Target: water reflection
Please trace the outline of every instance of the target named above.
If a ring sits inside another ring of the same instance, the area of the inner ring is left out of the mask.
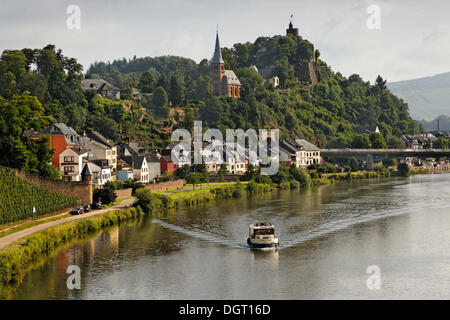
[[[448,231],[450,227],[450,174],[373,182],[365,181],[327,186],[302,192],[277,192],[247,199],[224,201],[217,205],[210,203],[175,212],[171,212],[110,229],[86,240],[76,242],[53,255],[48,261],[28,275],[17,293],[17,298],[96,299],[223,299],[372,298],[396,298],[441,297],[450,291],[450,235]],[[250,250],[246,244],[248,224],[267,219],[275,225],[281,246],[279,250],[266,251]],[[366,288],[366,267],[373,264],[380,265],[383,277],[383,290],[373,292]],[[69,291],[66,286],[66,268],[73,264],[80,266],[82,273],[82,290]]]

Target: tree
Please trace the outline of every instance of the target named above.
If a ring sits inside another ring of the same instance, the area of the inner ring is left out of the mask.
[[[438,149],[449,149],[450,143],[450,139],[446,139],[443,137],[441,137],[439,138],[433,142],[433,148]]]
[[[397,169],[400,176],[406,177],[410,175],[410,170],[408,164],[404,162],[398,164]]]
[[[155,84],[155,80],[152,73],[149,71],[144,71],[139,80],[139,83],[138,88],[144,93],[150,93],[153,91]]]
[[[162,86],[158,86],[154,91],[151,101],[151,106],[153,110],[155,110],[156,114],[163,117],[167,117],[169,112],[169,110],[167,106],[168,102],[168,97],[166,92]]]
[[[358,134],[357,136],[356,134],[351,143],[351,147],[353,148],[364,149],[370,148],[371,143],[369,138],[367,135],[363,134]]]
[[[176,170],[176,174],[179,178],[184,179],[185,179],[188,174],[189,173],[191,172],[191,168],[190,165],[186,164],[180,167]]]
[[[195,186],[203,181],[203,177],[201,173],[197,172],[191,172],[187,174],[186,178],[186,182],[193,185],[193,191],[195,188]]]
[[[94,202],[100,202],[100,200],[102,204],[110,204],[114,202],[116,200],[117,196],[114,189],[111,185],[107,185],[103,187],[104,188],[94,190],[93,197]]]
[[[156,87],[161,87],[167,92],[169,89],[169,83],[165,74],[161,74],[157,82]]]
[[[352,172],[358,171],[359,167],[359,166],[358,162],[356,158],[352,157],[349,162],[349,166],[350,166]]]
[[[177,77],[173,76],[170,78],[169,97],[170,101],[172,101],[173,106],[177,106],[181,105],[184,101],[185,97],[185,90],[181,83],[180,82]]]
[[[387,147],[387,145],[381,133],[373,132],[372,132],[369,137],[370,141],[371,141],[371,145],[373,149],[386,149]]]
[[[387,88],[386,83],[387,81],[383,79],[380,75],[378,75],[375,82],[376,88],[377,86],[379,90],[382,91]]]
[[[311,179],[309,175],[303,168],[299,168],[294,165],[290,168],[289,172],[290,176],[300,183],[300,186],[303,187],[307,187],[310,185],[311,181]]]
[[[57,174],[50,166],[53,150],[49,149],[49,137],[43,137],[39,139],[30,139],[24,132],[28,130],[43,130],[50,122],[50,117],[44,115],[44,109],[36,97],[31,96],[27,92],[20,95],[13,95],[12,99],[8,101],[0,97],[0,164],[6,166],[23,170],[29,173],[38,173],[42,176],[48,178],[58,178]]]
[[[240,180],[245,181],[247,181],[254,180],[259,174],[254,165],[250,163],[247,166],[246,172],[241,176]]]
[[[166,171],[166,172],[162,174],[161,179],[163,181],[172,181],[174,180],[174,176],[173,172],[169,171]]]
[[[287,167],[283,165],[280,164],[278,172],[275,175],[271,176],[272,181],[277,184],[281,184],[288,181],[289,179],[289,171]]]

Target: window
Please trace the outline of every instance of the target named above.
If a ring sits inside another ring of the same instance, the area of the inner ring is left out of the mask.
[[[64,156],[64,162],[74,162],[74,157],[72,156]]]
[[[66,174],[66,175],[70,173],[74,172],[74,166],[68,166],[64,167],[64,174]]]

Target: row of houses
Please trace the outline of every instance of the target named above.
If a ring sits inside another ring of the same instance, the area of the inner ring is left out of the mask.
[[[33,139],[45,134],[50,136],[50,147],[56,150],[52,159],[52,164],[58,168],[63,179],[73,181],[82,181],[82,170],[88,170],[93,176],[92,180],[95,187],[102,187],[106,182],[119,180],[125,182],[131,179],[135,179],[145,184],[156,182],[167,171],[175,173],[181,166],[191,164],[193,159],[193,152],[187,151],[181,151],[174,160],[171,152],[175,144],[168,145],[165,149],[148,151],[136,142],[131,142],[120,145],[116,145],[96,131],[80,134],[63,123],[53,123],[47,128],[39,132],[30,131],[25,133]],[[320,163],[320,150],[314,145],[303,139],[281,141],[279,149],[279,162],[289,166],[305,167],[315,163]],[[236,175],[244,174],[250,162],[248,154],[243,159],[239,159],[235,150],[215,148],[208,148],[208,144],[204,142],[202,150],[202,157],[207,170],[211,173],[218,173],[223,163],[229,173]],[[258,166],[259,162],[255,159],[252,164]],[[270,150],[269,154],[275,155],[274,151]],[[220,152],[216,150],[224,150]]]
[[[430,133],[426,133],[424,134],[406,135],[402,135],[401,139],[407,148],[412,149],[427,149],[432,147],[433,143],[437,138],[436,136]]]

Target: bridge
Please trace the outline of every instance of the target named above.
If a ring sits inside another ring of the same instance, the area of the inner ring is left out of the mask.
[[[373,168],[375,162],[379,162],[385,159],[403,159],[408,157],[423,158],[421,159],[430,158],[438,158],[445,157],[450,158],[450,149],[353,149],[346,148],[342,149],[321,149],[320,153],[322,157],[346,158],[350,158],[354,157],[360,160],[366,161],[369,169]]]

